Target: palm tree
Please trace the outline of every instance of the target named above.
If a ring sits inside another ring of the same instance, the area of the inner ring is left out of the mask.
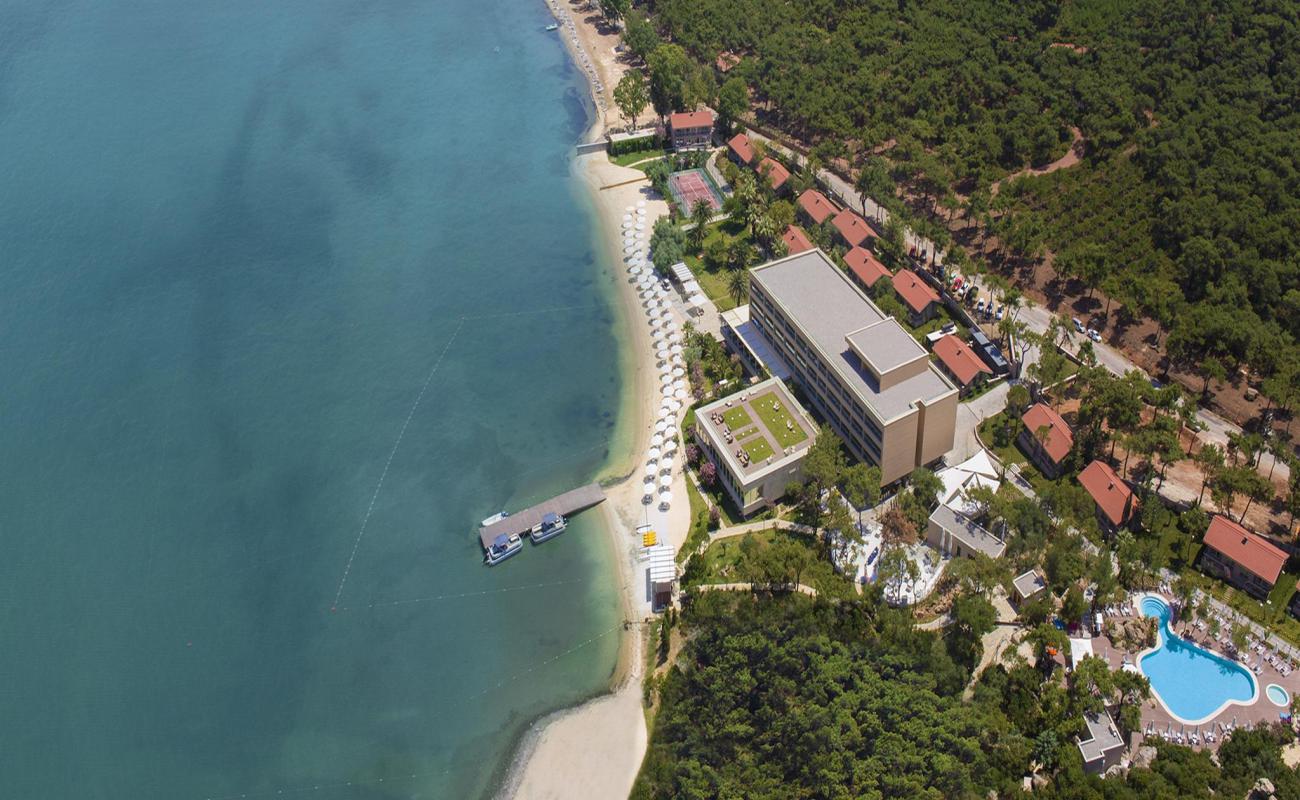
[[[712,206],[707,200],[698,200],[691,211],[691,219],[695,226],[691,233],[692,246],[698,251],[702,246],[708,231],[707,227],[712,215]]]
[[[737,305],[741,305],[747,299],[749,284],[749,273],[747,269],[737,269],[731,271],[728,275],[727,282],[728,294]]]
[[[763,212],[754,222],[751,227],[752,232],[761,245],[765,250],[770,252],[774,242],[779,235],[775,220],[770,216]]]

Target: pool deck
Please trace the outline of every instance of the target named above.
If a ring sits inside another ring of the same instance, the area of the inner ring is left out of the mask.
[[[1140,743],[1145,737],[1145,732],[1153,722],[1156,730],[1163,733],[1171,726],[1174,732],[1213,729],[1218,735],[1220,723],[1239,727],[1278,722],[1280,713],[1287,710],[1272,703],[1266,696],[1267,687],[1271,684],[1281,685],[1293,698],[1300,695],[1300,668],[1285,677],[1254,650],[1249,650],[1251,664],[1258,660],[1262,669],[1257,673],[1250,669],[1259,685],[1255,701],[1247,705],[1231,704],[1205,722],[1197,724],[1188,724],[1169,713],[1154,696],[1142,706],[1140,731],[1134,736],[1134,743]],[[1127,651],[1114,645],[1106,635],[1091,637],[1094,655],[1105,658],[1113,670],[1121,670],[1127,655],[1127,663],[1136,664],[1140,653]],[[1170,622],[1171,629],[1180,637],[1203,648],[1227,657],[1223,645],[1195,627],[1191,621]],[[1219,734],[1213,744],[1203,742],[1196,749],[1217,749],[1224,739]],[[1127,619],[1133,617],[1125,615],[1113,615],[1112,619]]]

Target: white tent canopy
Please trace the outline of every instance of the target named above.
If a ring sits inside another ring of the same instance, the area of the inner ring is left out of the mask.
[[[684,286],[689,283],[694,284],[695,283],[693,274],[687,265],[683,262],[679,262],[671,266],[670,270],[675,279]],[[695,284],[697,291],[699,284]]]

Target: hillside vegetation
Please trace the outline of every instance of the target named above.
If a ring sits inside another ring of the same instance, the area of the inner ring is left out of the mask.
[[[920,228],[944,244],[949,222],[961,216],[997,237],[1001,267],[1020,268],[1051,251],[1058,270],[1159,323],[1171,363],[1211,381],[1231,378],[1242,365],[1252,369],[1276,403],[1289,407],[1300,390],[1300,181],[1295,133],[1300,129],[1300,4],[1265,0],[1081,0],[1074,3],[936,0],[809,0],[659,0],[648,7],[659,34],[705,66],[728,50],[744,57],[731,73],[747,85],[756,114],[807,143],[819,161],[839,164],[866,192],[902,210],[894,189],[901,186]],[[991,187],[1027,166],[1047,164],[1068,150],[1074,128],[1084,137],[1086,158],[1074,168]]]

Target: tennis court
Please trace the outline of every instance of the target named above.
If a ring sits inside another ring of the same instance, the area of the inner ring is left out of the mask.
[[[699,168],[672,173],[668,180],[670,190],[682,214],[689,215],[699,201],[707,202],[715,212],[721,209],[722,199],[705,173]]]

